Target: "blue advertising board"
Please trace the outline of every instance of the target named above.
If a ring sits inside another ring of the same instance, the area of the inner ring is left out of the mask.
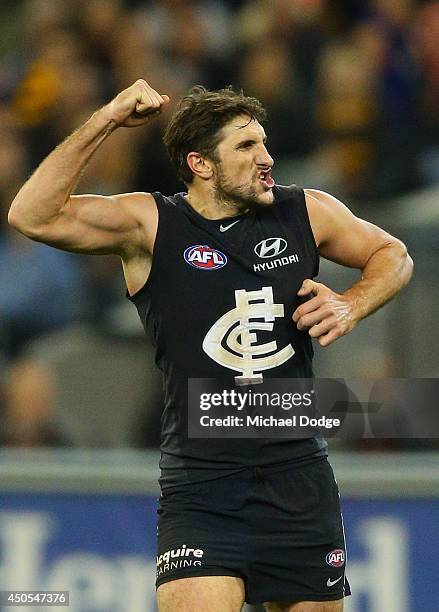
[[[156,524],[156,499],[151,496],[130,495],[52,494],[3,494],[0,498],[0,588],[4,590],[68,590],[70,594],[69,612],[145,612],[154,609],[155,546]]]
[[[406,612],[439,611],[439,499],[433,499],[369,500],[357,498],[344,500],[343,504],[348,552],[348,574],[352,587],[353,594],[346,606],[346,612]]]
[[[69,612],[148,612],[154,610],[154,594],[156,513],[156,499],[151,495],[36,493],[0,493],[0,588],[11,590],[67,590],[71,593]],[[346,602],[346,612],[420,612],[439,610],[439,499],[382,499],[344,498],[343,504],[348,550],[348,574],[354,595]]]

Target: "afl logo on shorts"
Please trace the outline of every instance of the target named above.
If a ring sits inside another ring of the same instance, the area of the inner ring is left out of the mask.
[[[204,270],[212,270],[220,268],[226,265],[227,261],[226,255],[221,252],[206,245],[195,245],[187,248],[184,252],[184,260],[190,265],[196,268]]]
[[[326,563],[331,566],[334,567],[340,567],[344,565],[345,561],[345,553],[343,549],[335,549],[326,555]]]

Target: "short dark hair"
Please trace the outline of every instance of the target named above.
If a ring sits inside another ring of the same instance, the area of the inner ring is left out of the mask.
[[[193,180],[194,176],[187,163],[187,154],[193,150],[217,162],[216,148],[220,141],[221,136],[220,131],[230,120],[239,115],[248,115],[252,119],[262,122],[266,119],[266,112],[260,101],[255,98],[245,96],[242,90],[236,91],[230,86],[220,90],[210,91],[200,85],[191,88],[180,102],[168,125],[164,135],[164,141],[167,151],[180,179],[188,186]]]

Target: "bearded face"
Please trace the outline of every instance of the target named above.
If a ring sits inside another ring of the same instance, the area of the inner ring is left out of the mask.
[[[272,189],[275,183],[271,175],[271,169],[274,163],[265,146],[266,137],[262,126],[256,121],[244,116],[235,118],[223,128],[223,137],[217,147],[217,161],[214,161],[213,191],[215,199],[225,205],[229,204],[242,210],[273,204],[274,199]]]

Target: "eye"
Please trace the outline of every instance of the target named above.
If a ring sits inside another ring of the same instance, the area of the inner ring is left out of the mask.
[[[238,144],[238,149],[247,149],[252,147],[254,143],[255,142],[250,140],[244,142],[239,145]]]

